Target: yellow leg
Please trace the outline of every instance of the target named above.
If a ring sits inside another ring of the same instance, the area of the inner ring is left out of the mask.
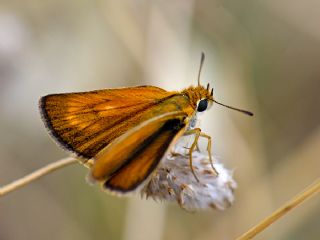
[[[204,133],[200,132],[200,136],[206,138],[207,138],[208,142],[207,146],[207,150],[209,158],[210,163],[213,170],[218,177],[218,175],[219,174],[213,165],[213,163],[211,151],[211,146],[212,140],[210,136]]]
[[[205,138],[208,140],[207,149],[208,154],[210,163],[213,170],[218,177],[218,173],[219,174],[213,165],[213,163],[211,151],[211,145],[212,141],[210,136],[204,133],[202,133],[200,128],[194,128],[196,129],[192,129],[185,132],[184,135],[195,135],[194,141],[193,142],[189,150],[189,155],[190,167],[193,174],[196,180],[199,182],[199,180],[195,173],[192,162],[193,161],[192,157],[192,153],[196,147],[199,149],[198,143],[198,140],[200,136]]]
[[[199,138],[201,133],[201,129],[199,128],[194,128],[196,129],[192,129],[185,132],[184,135],[195,135],[194,141],[193,142],[189,150],[189,162],[192,173],[194,176],[197,182],[199,182],[199,180],[195,173],[193,165],[193,161],[192,154],[193,150],[196,148],[198,141]]]

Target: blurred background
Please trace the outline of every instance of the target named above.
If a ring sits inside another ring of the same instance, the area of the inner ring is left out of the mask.
[[[285,202],[320,176],[320,28],[320,2],[316,0],[296,1],[282,0],[278,1],[192,0],[159,1],[133,0],[115,1],[53,0],[39,1],[0,0],[0,185],[5,184],[34,170],[69,155],[54,144],[48,135],[41,121],[37,105],[39,97],[51,93],[69,92],[139,85],[154,85],[170,90],[179,90],[196,83],[201,50],[207,54],[202,76],[203,85],[209,83],[214,86],[214,96],[221,102],[254,111],[255,117],[251,118],[215,105],[206,113],[202,122],[202,130],[213,137],[213,153],[229,168],[235,170],[234,176],[238,183],[235,205],[224,211],[212,210],[190,213],[180,209],[178,205],[141,200],[139,196],[120,198],[109,195],[87,184],[85,180],[87,170],[79,165],[73,165],[52,174],[22,189],[0,199],[0,240],[41,239],[91,239],[156,240],[181,239],[185,240],[234,239]],[[318,196],[292,212],[261,234],[255,239],[320,239],[320,202]]]

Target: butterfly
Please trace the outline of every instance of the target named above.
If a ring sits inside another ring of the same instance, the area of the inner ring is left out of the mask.
[[[90,175],[92,179],[103,184],[104,188],[117,193],[127,193],[136,189],[144,183],[156,169],[162,159],[182,135],[193,135],[194,139],[189,150],[190,169],[197,180],[192,164],[192,152],[196,149],[199,136],[208,139],[207,149],[209,158],[212,165],[211,152],[211,137],[202,132],[200,128],[196,128],[197,114],[208,110],[212,104],[216,103],[252,116],[251,112],[225,105],[215,100],[213,96],[213,89],[208,85],[204,88],[200,83],[200,75],[205,57],[202,52],[198,78],[198,85],[189,87],[180,91],[169,91],[153,86],[142,86],[113,89],[107,89],[85,92],[51,94],[41,98],[39,105],[42,118],[51,135],[61,147],[72,152],[84,162],[91,160],[93,163],[90,169]]]

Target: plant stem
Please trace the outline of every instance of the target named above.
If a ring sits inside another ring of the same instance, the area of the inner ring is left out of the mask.
[[[70,157],[71,158],[65,158],[57,161],[53,163],[47,165],[27,175],[8,184],[4,186],[0,187],[0,197],[1,197],[28,184],[40,178],[41,177],[46,175],[54,171],[64,167],[71,164],[78,162],[78,160]]]
[[[320,192],[320,179],[317,179],[317,180],[303,191],[296,196],[283,206],[274,212],[255,226],[239,237],[235,240],[244,240],[251,239],[270,225],[290,211],[308,199]]]

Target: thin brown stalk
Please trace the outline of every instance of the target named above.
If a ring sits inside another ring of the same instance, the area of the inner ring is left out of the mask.
[[[65,158],[57,161],[53,163],[47,165],[27,175],[8,184],[4,186],[0,187],[0,197],[1,197],[28,184],[40,178],[41,177],[46,175],[54,171],[62,168],[68,165],[78,162],[78,160],[70,157],[71,158]]]
[[[244,240],[251,239],[258,234],[268,227],[270,225],[276,221],[290,211],[308,199],[314,196],[318,193],[320,192],[320,179],[318,179],[303,191],[296,196],[283,206],[279,208],[279,209],[275,211],[269,216],[263,220],[255,226],[239,237],[235,240]]]

